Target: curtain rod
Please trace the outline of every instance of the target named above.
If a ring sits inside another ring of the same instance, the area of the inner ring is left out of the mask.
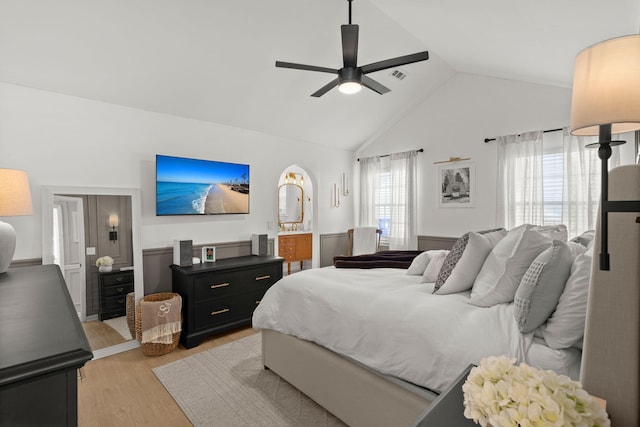
[[[419,149],[415,150],[417,153],[424,152],[424,149],[420,148],[422,149]],[[392,154],[387,154],[378,156],[376,157],[388,157]],[[357,161],[360,161],[360,158],[357,158]]]
[[[562,129],[564,128],[558,128],[556,129],[544,130],[541,132],[546,133],[560,131],[564,130]],[[495,138],[485,138],[483,142],[488,143],[497,139]],[[518,135],[520,135],[519,133]]]

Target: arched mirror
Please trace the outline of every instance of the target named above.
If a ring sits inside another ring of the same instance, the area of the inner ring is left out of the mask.
[[[296,184],[284,184],[279,187],[278,193],[279,219],[279,224],[285,224],[302,223],[304,220],[304,192],[302,187]]]
[[[120,280],[119,273],[133,278],[134,303],[144,295],[142,254],[140,234],[140,216],[141,212],[140,195],[138,189],[50,186],[42,188],[43,238],[43,264],[58,264],[63,272],[72,299],[89,340],[95,359],[137,347],[138,343],[132,334],[126,316],[105,314],[105,304],[100,303],[100,290],[106,282]],[[113,273],[100,273],[95,260],[106,255],[113,259]],[[118,282],[114,292],[123,289],[123,295],[118,295],[118,305],[126,296],[124,287]]]

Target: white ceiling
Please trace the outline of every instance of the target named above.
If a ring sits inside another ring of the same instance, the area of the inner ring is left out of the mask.
[[[360,24],[359,65],[429,49],[430,60],[401,67],[408,77],[400,82],[390,76],[391,69],[369,75],[393,91],[382,96],[366,89],[354,96],[342,95],[334,89],[319,99],[309,95],[334,78],[331,74],[275,68],[275,60],[341,68],[340,25],[347,23],[347,0],[0,0],[0,81],[184,117],[209,121],[354,151],[433,92],[456,71],[570,87],[574,56],[582,49],[601,40],[639,32],[640,24],[640,0],[353,0],[353,24]]]

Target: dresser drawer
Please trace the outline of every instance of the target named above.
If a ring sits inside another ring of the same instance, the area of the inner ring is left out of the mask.
[[[251,317],[253,312],[263,297],[265,290],[261,290],[248,293],[213,299],[195,304],[195,322],[194,329],[197,330],[214,326],[223,325],[230,322]]]
[[[196,301],[200,301],[215,298],[219,298],[241,293],[245,293],[258,289],[266,289],[280,278],[277,264],[268,266],[259,266],[254,268],[231,272],[224,272],[216,274],[203,275],[194,279],[195,295]]]
[[[296,237],[294,236],[280,236],[278,242],[279,246],[286,245],[295,245],[296,243]]]
[[[296,250],[296,247],[287,245],[288,246],[279,246],[278,251],[279,256],[292,255],[294,255]]]
[[[101,280],[104,286],[117,285],[128,283],[133,283],[133,271],[124,271],[126,272],[121,272],[106,274],[101,275]]]
[[[122,310],[123,313],[126,309],[126,294],[124,295],[105,298],[102,301],[102,310],[105,312],[114,311],[118,311]]]
[[[106,286],[103,287],[102,292],[103,296],[106,297],[126,295],[134,290],[133,283],[128,283],[124,284],[118,284]]]

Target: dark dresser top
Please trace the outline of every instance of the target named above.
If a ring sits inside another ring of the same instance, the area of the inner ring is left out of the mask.
[[[6,273],[0,274],[0,386],[30,378],[50,372],[73,367],[80,367],[93,357],[89,344],[74,307],[61,272],[57,264],[9,269]]]
[[[192,266],[181,267],[177,265],[173,264],[170,266],[173,270],[182,272],[184,274],[188,275],[212,272],[218,270],[222,270],[236,268],[242,268],[267,264],[272,263],[282,263],[284,258],[273,256],[262,256],[250,255],[248,256],[244,256],[220,259],[215,262],[205,262],[200,264],[196,264]]]

